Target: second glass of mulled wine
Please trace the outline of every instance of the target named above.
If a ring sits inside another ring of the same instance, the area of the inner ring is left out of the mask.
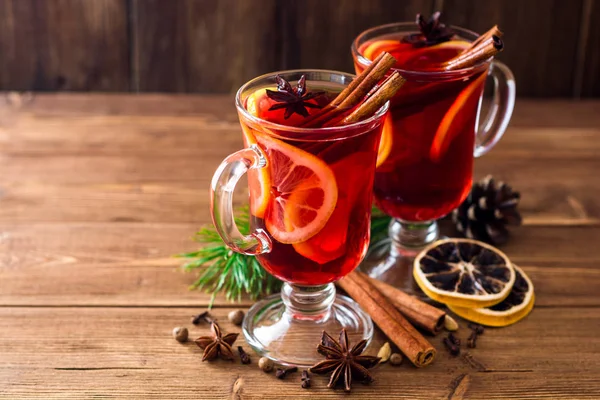
[[[511,71],[503,64],[490,58],[468,67],[454,70],[440,70],[437,66],[454,58],[471,45],[480,35],[465,29],[450,26],[451,34],[439,41],[429,40],[422,35],[416,23],[396,23],[372,28],[360,34],[352,44],[353,59],[358,73],[367,68],[380,53],[387,51],[397,59],[395,68],[407,81],[390,102],[390,111],[385,122],[380,146],[374,183],[374,197],[377,207],[393,218],[389,228],[389,239],[373,246],[363,268],[372,276],[413,293],[412,266],[414,257],[421,249],[439,238],[437,219],[449,213],[465,199],[471,189],[474,158],[488,152],[504,133],[513,111],[515,96],[515,83]],[[489,78],[493,81],[494,94],[487,114],[480,123],[480,112],[485,81]]]

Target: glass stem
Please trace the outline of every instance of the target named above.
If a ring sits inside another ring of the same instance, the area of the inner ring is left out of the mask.
[[[439,238],[439,229],[436,221],[426,221],[414,222],[395,219],[390,223],[389,230],[389,235],[392,240],[392,245],[391,252],[392,256],[400,255],[407,256],[414,256],[422,249]]]
[[[286,314],[291,318],[297,320],[306,320],[316,322],[322,322],[328,320],[331,314],[331,308],[335,299],[336,294],[336,290],[333,283],[315,286],[304,286],[287,283],[284,283],[281,293],[282,300],[286,308]]]

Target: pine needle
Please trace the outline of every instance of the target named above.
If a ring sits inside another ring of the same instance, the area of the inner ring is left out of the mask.
[[[223,292],[229,301],[240,301],[243,294],[249,295],[250,299],[255,299],[262,295],[267,295],[278,291],[283,283],[264,270],[255,257],[237,253],[231,250],[224,244],[213,226],[201,228],[194,236],[195,241],[206,246],[197,251],[176,255],[190,260],[181,267],[186,271],[199,271],[199,275],[196,281],[189,288],[203,290],[211,294],[209,308],[211,308],[218,293]],[[241,232],[250,232],[248,207],[244,207],[237,212],[236,223]]]
[[[189,288],[203,290],[211,295],[209,306],[211,308],[218,293],[224,293],[227,299],[231,301],[240,301],[243,295],[247,295],[253,300],[261,296],[277,292],[281,289],[282,282],[264,270],[255,257],[237,253],[231,250],[225,245],[213,226],[201,228],[195,235],[193,240],[205,246],[197,251],[176,255],[190,260],[181,267],[187,272],[198,271],[199,275],[196,281]],[[371,243],[375,243],[384,238],[388,235],[388,228],[391,218],[373,206],[371,222]],[[242,207],[237,212],[236,223],[241,232],[247,234],[250,230],[248,207]]]

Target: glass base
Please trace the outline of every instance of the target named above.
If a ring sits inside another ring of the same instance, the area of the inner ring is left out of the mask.
[[[421,250],[433,242],[439,239],[439,230],[436,221],[418,222],[408,222],[395,219],[390,224],[389,237],[371,245],[368,254],[359,268],[370,276],[400,289],[407,293],[429,301],[414,281],[412,272],[415,257]]]
[[[370,341],[373,334],[373,325],[369,316],[351,299],[345,296],[335,294],[334,284],[326,285],[328,290],[332,289],[335,297],[325,314],[309,316],[291,311],[293,306],[286,307],[286,287],[292,286],[285,284],[281,295],[277,294],[268,297],[258,302],[251,307],[244,320],[243,327],[243,332],[248,343],[259,355],[265,356],[282,365],[292,365],[302,367],[309,367],[325,358],[316,351],[324,330],[337,339],[342,328],[346,329],[352,345],[363,339]]]

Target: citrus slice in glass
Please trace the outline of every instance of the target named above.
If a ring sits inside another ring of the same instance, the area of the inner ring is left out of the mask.
[[[366,152],[355,152],[334,163],[330,167],[336,178],[338,190],[338,199],[334,211],[323,229],[318,233],[306,241],[293,244],[294,249],[303,256],[317,263],[322,264],[332,261],[344,255],[348,250],[348,241],[349,229],[359,229],[355,226],[349,227],[351,211],[357,202],[361,193],[368,189],[368,182],[356,182],[347,178],[347,171],[358,168],[362,170],[369,170],[373,164],[373,154]]]
[[[515,282],[508,296],[501,302],[493,306],[485,308],[467,308],[449,305],[449,309],[462,318],[487,326],[501,327],[513,324],[519,321],[529,314],[533,308],[535,300],[534,287],[528,276],[517,266],[513,264],[515,270],[516,276]]]
[[[248,170],[248,185],[250,197],[250,211],[252,215],[262,219],[269,203],[271,182],[269,170],[266,166],[262,168],[252,168]],[[243,123],[241,123],[243,134],[244,146],[249,147],[257,142],[254,135],[249,127]]]
[[[272,103],[269,99],[266,93],[266,89],[258,89],[247,97],[245,106],[247,111],[254,116],[260,117],[271,107]],[[271,90],[275,90],[277,89],[274,87],[267,88]]]
[[[400,40],[378,40],[373,42],[366,45],[362,51],[362,55],[366,58],[370,60],[374,60],[377,56],[383,52],[397,49]]]
[[[507,256],[497,249],[482,242],[469,239],[453,239],[439,240],[423,250],[415,259],[413,273],[416,282],[426,295],[436,301],[450,305],[469,308],[479,308],[492,306],[501,302],[509,295],[516,278],[515,270]]]
[[[255,137],[258,143],[266,154],[271,177],[269,201],[264,214],[265,226],[273,238],[282,243],[290,244],[303,242],[311,238],[323,229],[333,212],[337,202],[338,192],[335,175],[325,162],[311,154],[267,135],[262,134]]]
[[[442,119],[436,131],[430,150],[430,157],[433,161],[438,162],[446,151],[457,134],[461,132],[461,129],[454,127],[457,123],[459,113],[471,97],[482,90],[482,86],[488,76],[485,72],[474,80],[459,94]]]
[[[393,139],[393,124],[391,114],[388,113],[383,124],[382,133],[379,145],[377,160],[376,166],[378,167],[384,163],[390,154],[392,149]]]

